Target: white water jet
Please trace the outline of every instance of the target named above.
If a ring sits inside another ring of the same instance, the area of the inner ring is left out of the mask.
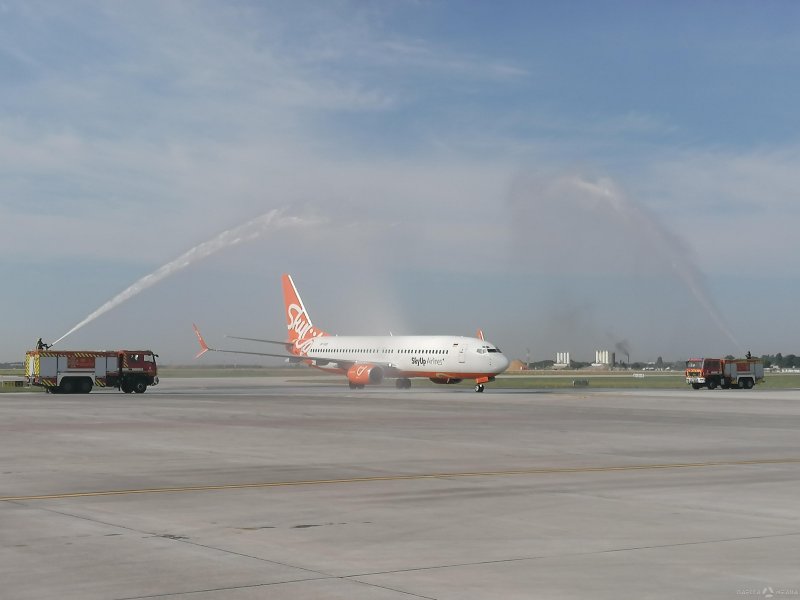
[[[658,221],[657,217],[639,203],[629,197],[609,178],[589,180],[578,175],[565,175],[558,177],[536,177],[522,178],[515,184],[510,200],[514,218],[512,229],[521,251],[538,258],[547,256],[553,258],[539,263],[542,268],[557,273],[573,268],[582,273],[617,267],[616,262],[626,268],[632,258],[637,261],[648,256],[672,271],[674,275],[709,316],[709,320],[742,352],[742,347],[726,323],[707,289],[702,272],[683,241]]]
[[[606,201],[620,220],[624,222],[656,248],[667,260],[678,277],[691,292],[695,298],[705,310],[722,333],[726,335],[740,351],[744,351],[742,346],[725,322],[705,288],[701,271],[691,260],[672,235],[652,217],[640,207],[629,200],[611,181],[606,179],[593,183],[576,177],[569,180],[574,186]]]
[[[199,260],[209,256],[223,249],[257,238],[268,231],[272,231],[282,227],[306,224],[310,221],[297,217],[283,216],[281,210],[274,209],[247,222],[234,228],[224,231],[211,239],[194,247],[150,274],[143,277],[101,306],[50,345],[55,345],[68,336],[92,321],[148,288]]]

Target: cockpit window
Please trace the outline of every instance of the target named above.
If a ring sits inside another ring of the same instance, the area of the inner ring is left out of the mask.
[[[479,347],[476,351],[481,354],[483,354],[487,352],[492,353],[500,353],[501,351],[500,349],[495,347],[490,347],[489,345],[486,345]]]

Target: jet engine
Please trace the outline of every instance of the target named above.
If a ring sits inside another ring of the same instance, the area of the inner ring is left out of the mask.
[[[384,376],[383,370],[380,366],[365,364],[353,364],[347,372],[347,377],[350,383],[358,385],[375,384],[380,384]]]

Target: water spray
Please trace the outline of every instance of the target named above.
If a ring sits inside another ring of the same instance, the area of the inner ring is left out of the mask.
[[[207,257],[221,250],[256,238],[269,231],[276,230],[283,227],[307,224],[308,220],[290,216],[284,216],[281,210],[274,209],[234,228],[224,231],[213,238],[194,247],[150,274],[143,277],[101,306],[50,345],[53,346],[87,324],[148,288],[199,260]]]
[[[632,202],[616,188],[612,181],[604,180],[594,183],[576,177],[568,180],[574,186],[604,200],[613,210],[617,216],[635,230],[641,232],[665,257],[679,278],[691,292],[695,298],[708,314],[719,329],[742,352],[743,347],[730,330],[704,286],[702,272],[687,256],[685,252],[671,234],[643,209]]]
[[[578,175],[567,175],[554,178],[535,177],[521,180],[511,198],[512,208],[523,211],[515,224],[520,240],[528,240],[530,236],[529,226],[524,232],[518,228],[536,224],[545,223],[547,218],[559,226],[573,218],[580,224],[592,227],[590,233],[595,233],[605,220],[619,228],[621,232],[635,240],[638,246],[653,251],[662,263],[673,272],[675,276],[708,315],[711,322],[742,352],[742,347],[729,328],[707,289],[702,271],[681,239],[660,223],[654,214],[622,192],[612,179],[606,178],[590,180]],[[563,238],[554,230],[546,229],[547,225],[542,225],[542,230],[553,244],[564,244]],[[596,236],[593,241],[600,244],[605,240]],[[583,261],[583,257],[577,256],[576,260]],[[597,261],[603,258],[593,256]]]

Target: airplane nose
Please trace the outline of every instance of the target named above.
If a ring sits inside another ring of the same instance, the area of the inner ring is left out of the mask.
[[[509,359],[505,355],[501,354],[497,357],[497,365],[498,373],[502,373],[507,369],[510,364]]]

